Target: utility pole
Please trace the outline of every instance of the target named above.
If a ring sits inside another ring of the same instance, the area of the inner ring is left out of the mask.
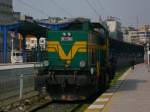
[[[137,29],[138,31],[139,23],[139,16],[137,16]]]
[[[150,72],[150,64],[149,66],[150,62],[150,51],[149,46],[150,48],[149,43],[147,43],[147,50],[148,62],[148,72]]]
[[[15,36],[14,32],[11,32],[11,62],[13,65],[14,61],[14,40]]]
[[[140,41],[139,32],[139,16],[137,16],[137,35],[138,43]]]
[[[149,44],[148,42],[147,45],[147,49],[148,61],[148,68],[150,63],[149,60],[150,62],[150,58],[149,54],[150,56]]]

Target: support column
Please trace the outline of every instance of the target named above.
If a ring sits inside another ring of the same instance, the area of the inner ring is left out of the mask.
[[[35,61],[40,62],[40,48],[39,41],[40,37],[37,37],[37,60]]]
[[[18,34],[17,30],[15,30],[15,34],[14,43],[15,46],[13,47],[16,49],[18,49]]]
[[[3,28],[3,63],[7,63],[7,30],[5,25]]]
[[[23,39],[22,42],[22,49],[23,57],[23,61],[26,62],[27,61],[26,57],[27,59],[26,54],[26,35],[24,34],[22,34]]]
[[[22,48],[22,37],[20,33],[19,33],[18,37],[19,43],[18,47],[20,51]]]

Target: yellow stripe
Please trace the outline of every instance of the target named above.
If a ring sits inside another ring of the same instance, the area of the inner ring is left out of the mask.
[[[48,44],[48,52],[57,52],[60,58],[60,59],[65,60],[69,60],[73,59],[76,53],[79,52],[87,52],[87,43],[84,41],[75,42],[68,54],[65,53],[60,44],[58,41],[49,41]]]
[[[96,65],[97,72],[97,76],[101,75],[100,74],[100,66],[98,60],[97,63],[97,67]]]

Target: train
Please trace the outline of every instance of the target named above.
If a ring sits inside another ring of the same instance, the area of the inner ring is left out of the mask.
[[[75,19],[74,21],[64,27],[60,27],[59,29],[51,30],[47,31],[47,49],[45,53],[44,57],[46,57],[47,62],[46,66],[41,66],[35,67],[36,72],[36,82],[35,80],[36,89],[40,91],[42,87],[46,87],[49,94],[52,99],[57,100],[65,100],[69,101],[80,100],[84,100],[97,92],[105,90],[114,76],[117,69],[130,65],[130,63],[133,59],[133,57],[136,57],[136,62],[139,63],[143,62],[144,52],[144,48],[140,45],[136,45],[118,41],[109,37],[109,31],[102,24],[90,21],[86,19]]]

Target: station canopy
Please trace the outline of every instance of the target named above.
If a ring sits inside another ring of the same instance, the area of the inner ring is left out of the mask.
[[[26,21],[21,21],[20,20],[19,25],[17,28],[17,32],[23,34],[21,35],[26,35],[24,36],[29,35],[33,35],[37,37],[37,38],[44,37],[46,38],[47,36],[46,35],[48,30],[49,29],[45,27],[38,24],[37,22],[33,21],[32,22]]]

